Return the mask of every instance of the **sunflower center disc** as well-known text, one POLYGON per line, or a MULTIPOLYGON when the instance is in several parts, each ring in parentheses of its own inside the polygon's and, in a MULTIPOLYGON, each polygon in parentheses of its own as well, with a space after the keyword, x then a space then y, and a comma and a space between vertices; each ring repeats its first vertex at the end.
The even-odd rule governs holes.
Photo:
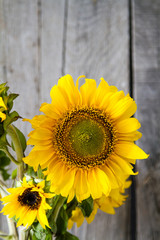
POLYGON ((87 169, 105 163, 109 155, 113 150, 115 139, 116 134, 114 129, 110 121, 109 122, 109 117, 105 115, 102 111, 98 109, 88 108, 83 108, 81 109, 76 109, 67 113, 62 119, 58 121, 55 137, 53 140, 53 144, 60 158, 69 166, 76 166, 79 168, 83 168, 87 169))
POLYGON ((104 147, 104 132, 101 126, 93 120, 87 119, 86 119, 79 122, 71 128, 70 134, 70 139, 72 147, 79 155, 83 157, 87 157, 99 154, 101 153, 104 147))
POLYGON ((41 202, 41 197, 40 197, 38 192, 34 191, 31 191, 31 188, 26 189, 23 193, 21 193, 23 194, 18 196, 18 200, 21 204, 22 206, 24 205, 28 206, 32 209, 38 209, 39 206, 41 202))

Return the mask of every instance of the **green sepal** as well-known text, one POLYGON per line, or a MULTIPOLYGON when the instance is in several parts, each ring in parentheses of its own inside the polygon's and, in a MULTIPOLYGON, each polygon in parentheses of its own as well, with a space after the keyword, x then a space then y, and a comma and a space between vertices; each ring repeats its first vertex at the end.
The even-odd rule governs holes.
MULTIPOLYGON (((15 129, 18 136, 20 140, 23 151, 24 152, 27 146, 26 141, 26 139, 24 135, 18 128, 14 126, 15 129)), ((15 151, 13 143, 11 141, 11 146, 14 151, 15 151)))
POLYGON ((17 120, 19 118, 20 118, 19 114, 15 111, 14 111, 8 115, 6 115, 6 120, 5 118, 3 126, 5 130, 7 129, 8 125, 9 125, 13 122, 17 120))
POLYGON ((93 210, 93 201, 92 197, 89 197, 88 199, 81 201, 83 202, 79 204, 78 207, 80 207, 84 216, 85 217, 89 217, 93 210))
POLYGON ((75 236, 68 232, 65 232, 65 233, 56 237, 56 240, 79 240, 79 238, 75 236))

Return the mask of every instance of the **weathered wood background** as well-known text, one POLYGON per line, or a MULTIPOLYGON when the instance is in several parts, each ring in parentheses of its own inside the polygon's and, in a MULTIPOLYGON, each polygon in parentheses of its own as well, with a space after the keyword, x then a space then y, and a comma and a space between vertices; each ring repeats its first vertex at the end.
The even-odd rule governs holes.
MULTIPOLYGON (((138 161, 136 168, 139 172, 131 189, 129 197, 126 204, 116 210, 116 215, 112 216, 99 212, 91 225, 84 224, 80 229, 74 228, 73 232, 79 236, 80 240, 160 240, 160 234, 160 112, 159 108, 160 104, 160 0, 154 0, 32 0, 0 0, 0 80, 8 83, 11 91, 21 94, 15 102, 15 107, 22 117, 32 118, 37 113, 42 102, 50 102, 49 90, 55 84, 60 76, 69 73, 76 79, 80 75, 84 74, 88 77, 96 79, 103 77, 111 84, 115 85, 126 93, 130 92, 134 97, 138 105, 138 110, 136 115, 142 124, 143 137, 138 143, 150 156, 148 160, 138 161)), ((27 135, 31 129, 29 124, 18 121, 18 127, 27 135)), ((7 232, 5 219, 1 216, 1 229, 7 232)))

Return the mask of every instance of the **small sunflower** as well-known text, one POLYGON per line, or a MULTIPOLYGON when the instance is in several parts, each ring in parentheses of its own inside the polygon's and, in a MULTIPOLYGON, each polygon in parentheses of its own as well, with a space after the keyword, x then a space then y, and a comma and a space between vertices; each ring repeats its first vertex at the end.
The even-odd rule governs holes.
POLYGON ((8 109, 7 108, 1 96, 0 98, 0 114, 1 122, 5 120, 6 118, 6 114, 2 112, 8 109))
POLYGON ((85 219, 89 225, 94 219, 98 209, 98 205, 94 202, 94 205, 93 210, 90 216, 88 217, 84 217, 84 216, 80 208, 78 207, 76 207, 76 209, 72 211, 72 215, 70 219, 68 221, 68 229, 71 229, 72 228, 74 223, 76 223, 77 227, 80 227, 83 223, 85 219))
POLYGON ((131 117, 135 112, 137 107, 135 102, 128 94, 125 96, 123 91, 118 91, 116 87, 110 86, 102 77, 98 89, 95 80, 91 79, 85 79, 85 83, 79 89, 78 85, 79 77, 75 86, 72 78, 69 74, 59 79, 58 84, 51 89, 50 95, 52 100, 51 104, 43 103, 40 109, 45 115, 35 116, 32 120, 28 120, 34 129, 29 135, 28 144, 35 145, 31 152, 23 161, 37 170, 39 163, 42 169, 47 168, 47 180, 51 180, 51 191, 66 197, 71 201, 76 194, 78 202, 86 199, 91 195, 93 200, 110 194, 111 189, 119 188, 123 183, 126 175, 134 175, 132 164, 138 159, 143 159, 149 156, 133 142, 137 140, 143 135, 138 131, 141 125, 136 118, 131 117))
POLYGON ((18 221, 17 223, 17 227, 18 227, 23 224, 27 228, 33 223, 36 218, 37 218, 43 228, 45 229, 45 225, 46 226, 50 228, 45 212, 47 209, 51 209, 51 207, 46 202, 46 198, 52 198, 53 194, 48 193, 44 193, 43 189, 44 187, 45 181, 40 182, 36 185, 31 181, 27 183, 26 179, 24 176, 22 186, 17 188, 11 188, 6 190, 11 194, 1 199, 5 205, 2 210, 2 211, 4 215, 8 215, 9 218, 15 217, 18 221))
POLYGON ((114 208, 120 207, 125 201, 127 197, 127 195, 124 195, 125 189, 131 186, 131 181, 125 181, 123 185, 121 188, 113 189, 111 191, 108 197, 107 198, 104 194, 101 198, 97 199, 95 199, 93 203, 93 210, 90 216, 85 218, 80 208, 78 207, 76 207, 76 209, 72 211, 72 215, 70 219, 68 221, 68 229, 70 229, 72 228, 74 223, 76 223, 77 227, 80 227, 83 223, 85 219, 89 225, 94 219, 98 209, 109 214, 115 214, 115 210, 114 208))
POLYGON ((117 208, 121 206, 126 201, 127 195, 124 195, 125 189, 129 188, 131 184, 131 181, 125 181, 123 186, 120 186, 122 187, 116 189, 112 189, 108 197, 107 198, 104 194, 101 198, 95 200, 95 204, 97 204, 98 208, 103 211, 109 214, 115 214, 115 209, 113 208, 117 208))

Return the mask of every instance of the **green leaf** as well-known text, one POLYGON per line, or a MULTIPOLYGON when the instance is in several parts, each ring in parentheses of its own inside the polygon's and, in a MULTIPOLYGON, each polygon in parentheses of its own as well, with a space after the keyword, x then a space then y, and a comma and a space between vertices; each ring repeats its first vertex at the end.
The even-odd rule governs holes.
POLYGON ((49 228, 43 229, 41 225, 39 224, 41 223, 35 223, 31 226, 33 226, 33 234, 32 239, 37 240, 52 240, 52 234, 50 229, 49 228))
POLYGON ((17 169, 15 169, 13 170, 11 175, 12 179, 16 179, 17 175, 17 169))
POLYGON ((8 112, 9 111, 12 109, 13 105, 13 100, 19 96, 18 94, 12 93, 10 94, 9 95, 7 101, 8 112))
POLYGON ((75 197, 72 201, 67 204, 67 211, 66 209, 68 217, 69 218, 71 218, 72 214, 72 211, 75 210, 75 209, 78 204, 78 202, 75 197))
POLYGON ((4 133, 3 123, 0 123, 0 138, 4 133))
POLYGON ((3 179, 4 180, 6 181, 8 178, 9 180, 10 174, 8 174, 6 169, 0 169, 3 179))
POLYGON ((75 236, 68 232, 65 232, 65 233, 56 237, 56 240, 79 240, 79 238, 75 236))
POLYGON ((57 226, 55 222, 53 221, 49 223, 50 226, 53 234, 55 234, 57 231, 57 226))
POLYGON ((78 205, 81 209, 84 216, 85 217, 89 217, 93 210, 93 201, 92 197, 89 197, 88 199, 81 201, 83 202, 78 205))
POLYGON ((6 166, 10 164, 10 160, 3 151, 0 150, 0 167, 2 167, 6 166))
POLYGON ((7 169, 4 168, 10 164, 10 160, 3 151, 0 150, 0 171, 4 180, 7 180, 10 176, 10 174, 8 174, 7 169))
POLYGON ((32 240, 38 240, 40 239, 36 237, 34 233, 32 236, 32 240))
MULTIPOLYGON (((26 139, 24 135, 18 128, 14 126, 14 127, 19 138, 22 146, 23 152, 25 151, 27 144, 26 143, 26 139)), ((15 150, 13 144, 14 143, 11 143, 12 149, 15 150)))
POLYGON ((6 93, 8 91, 9 87, 6 87, 6 83, 2 83, 1 85, 0 83, 0 94, 1 96, 4 91, 6 93))
POLYGON ((62 234, 66 232, 68 223, 68 216, 66 210, 65 211, 63 207, 62 207, 58 216, 57 221, 57 230, 56 234, 59 235, 57 234, 62 234))
POLYGON ((33 177, 37 177, 37 175, 33 168, 34 167, 32 167, 28 165, 27 164, 27 169, 26 174, 33 177))

